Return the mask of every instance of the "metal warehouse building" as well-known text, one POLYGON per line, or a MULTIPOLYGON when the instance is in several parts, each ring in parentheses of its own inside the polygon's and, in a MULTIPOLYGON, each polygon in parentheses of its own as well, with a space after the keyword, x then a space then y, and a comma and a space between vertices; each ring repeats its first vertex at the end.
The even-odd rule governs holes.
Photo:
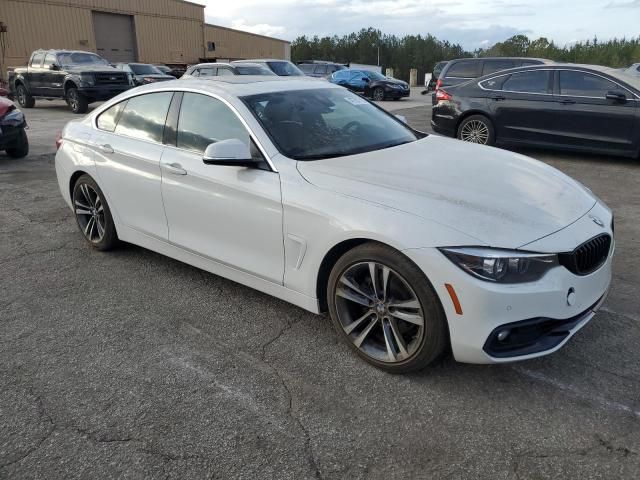
POLYGON ((7 31, 1 34, 0 51, 3 73, 8 67, 24 65, 32 51, 40 48, 75 49, 95 52, 111 61, 180 64, 191 64, 207 59, 227 60, 249 58, 290 58, 290 42, 208 24, 204 21, 204 6, 182 0, 0 0, 0 19, 7 31))

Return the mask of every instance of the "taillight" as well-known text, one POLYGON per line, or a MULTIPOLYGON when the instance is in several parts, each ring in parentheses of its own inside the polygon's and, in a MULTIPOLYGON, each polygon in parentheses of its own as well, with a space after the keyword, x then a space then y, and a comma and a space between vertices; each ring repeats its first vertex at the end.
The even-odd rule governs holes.
POLYGON ((61 131, 59 131, 55 140, 56 150, 58 150, 61 148, 63 140, 61 131))
POLYGON ((436 83, 435 91, 437 92, 442 86, 442 80, 438 79, 436 83))
POLYGON ((440 89, 437 89, 435 95, 436 101, 449 101, 453 99, 453 96, 448 93, 444 90, 440 89))

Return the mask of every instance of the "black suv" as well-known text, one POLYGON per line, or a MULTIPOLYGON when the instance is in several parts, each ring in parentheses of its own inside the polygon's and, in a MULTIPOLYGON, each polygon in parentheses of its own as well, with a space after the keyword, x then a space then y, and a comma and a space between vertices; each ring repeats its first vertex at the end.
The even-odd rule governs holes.
POLYGON ((36 50, 31 56, 27 67, 16 68, 10 75, 9 82, 11 92, 23 108, 32 108, 35 104, 35 98, 53 99, 60 98, 65 99, 74 113, 87 113, 89 103, 96 101, 108 99, 132 87, 127 74, 111 66, 108 61, 93 53, 81 51, 55 50, 36 50))
POLYGON ((297 66, 308 76, 319 78, 327 78, 337 71, 347 69, 345 65, 332 62, 322 61, 303 61, 297 63, 297 66))

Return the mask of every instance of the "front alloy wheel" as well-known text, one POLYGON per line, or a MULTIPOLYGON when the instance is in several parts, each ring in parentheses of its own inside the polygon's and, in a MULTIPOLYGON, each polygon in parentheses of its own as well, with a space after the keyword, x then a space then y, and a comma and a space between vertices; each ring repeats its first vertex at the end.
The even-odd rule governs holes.
POLYGON ((373 99, 376 101, 383 101, 384 99, 384 90, 380 87, 378 87, 373 90, 373 99))
POLYGON ((421 270, 403 254, 383 244, 369 242, 352 249, 341 257, 331 271, 327 295, 327 301, 332 320, 338 333, 361 358, 377 367, 393 373, 403 373, 420 369, 437 359, 444 352, 447 340, 446 319, 436 294, 421 270))

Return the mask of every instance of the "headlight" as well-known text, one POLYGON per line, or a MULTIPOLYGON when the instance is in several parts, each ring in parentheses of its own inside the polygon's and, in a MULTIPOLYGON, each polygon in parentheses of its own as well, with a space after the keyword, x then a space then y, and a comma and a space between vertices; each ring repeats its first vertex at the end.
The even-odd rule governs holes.
POLYGON ((148 83, 152 83, 156 81, 156 79, 152 77, 144 77, 144 81, 148 83))
POLYGON ((90 86, 94 85, 95 81, 94 76, 91 74, 81 74, 80 77, 81 82, 87 85, 91 85, 90 86))
POLYGON ((502 283, 521 283, 535 281, 543 277, 545 273, 559 264, 557 254, 544 254, 478 247, 459 247, 457 248, 440 248, 441 252, 455 264, 468 273, 483 280, 502 283))

